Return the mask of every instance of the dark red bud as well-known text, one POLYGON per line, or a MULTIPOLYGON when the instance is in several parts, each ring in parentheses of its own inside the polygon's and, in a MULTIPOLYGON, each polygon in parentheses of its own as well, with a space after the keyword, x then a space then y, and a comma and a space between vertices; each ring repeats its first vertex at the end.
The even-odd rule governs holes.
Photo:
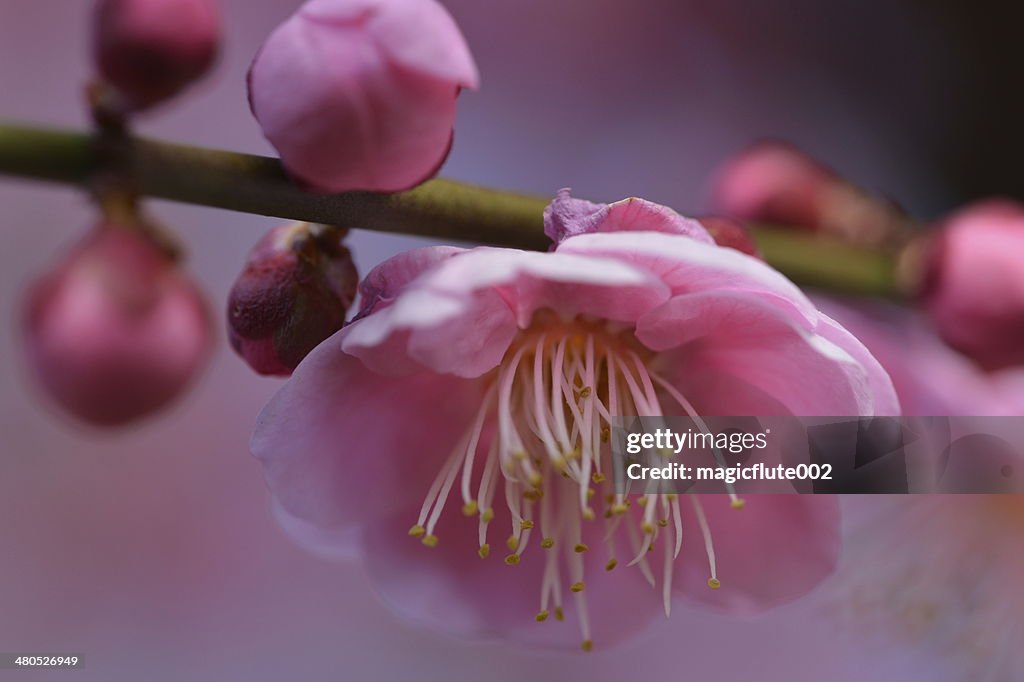
POLYGON ((266 234, 251 251, 243 270, 233 286, 228 303, 228 328, 232 347, 259 374, 288 376, 310 351, 342 327, 357 290, 358 274, 348 249, 342 245, 344 231, 328 226, 295 223, 277 227, 266 234))

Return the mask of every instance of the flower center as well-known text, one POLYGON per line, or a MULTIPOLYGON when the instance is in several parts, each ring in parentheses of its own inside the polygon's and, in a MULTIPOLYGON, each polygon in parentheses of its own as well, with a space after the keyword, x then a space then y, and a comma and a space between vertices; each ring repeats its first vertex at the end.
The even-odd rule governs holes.
MULTIPOLYGON (((504 562, 514 567, 532 544, 545 552, 537 621, 543 622, 551 615, 562 621, 565 587, 575 601, 585 651, 593 648, 585 595, 584 554, 595 550, 584 541, 584 525, 602 517, 605 570, 612 571, 620 564, 616 549, 625 544, 632 550, 626 566, 635 566, 654 588, 658 547, 661 551, 661 586, 666 615, 670 610, 673 563, 682 548, 682 517, 680 495, 650 493, 632 496, 616 490, 606 474, 612 457, 609 444, 613 417, 625 415, 662 416, 664 405, 677 406, 702 425, 691 404, 672 384, 652 369, 656 355, 641 345, 628 329, 618 329, 610 323, 579 318, 566 322, 543 311, 521 332, 498 367, 487 377, 488 387, 477 416, 434 480, 410 534, 432 548, 440 541, 433 531, 458 478, 465 516, 479 515, 479 556, 487 559, 491 549, 488 539, 495 504, 506 504, 512 522, 504 562), (491 434, 488 445, 481 447, 483 433, 491 434), (616 542, 623 533, 627 543, 616 542)), ((712 537, 699 498, 688 494, 704 539, 711 589, 719 588, 712 537)), ((734 508, 742 507, 742 501, 732 495, 734 508)))

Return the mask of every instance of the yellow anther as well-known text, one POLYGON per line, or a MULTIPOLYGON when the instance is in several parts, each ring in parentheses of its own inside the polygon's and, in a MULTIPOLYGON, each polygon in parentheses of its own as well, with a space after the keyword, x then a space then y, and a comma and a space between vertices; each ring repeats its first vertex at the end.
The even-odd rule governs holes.
POLYGON ((616 559, 612 558, 608 562, 605 567, 605 571, 611 571, 615 569, 618 563, 616 559))
POLYGON ((439 544, 439 539, 437 535, 430 534, 423 537, 421 541, 425 546, 430 547, 435 547, 439 544))
POLYGON ((574 551, 577 553, 581 553, 585 552, 590 548, 584 543, 577 543, 574 547, 574 551))
POLYGON ((585 583, 581 581, 574 583, 570 586, 570 592, 577 593, 582 592, 585 588, 585 583))
POLYGON ((675 454, 673 450, 669 448, 662 448, 658 449, 658 453, 662 458, 667 459, 671 458, 675 454))
POLYGON ((637 504, 641 507, 646 507, 647 503, 647 499, 646 497, 642 497, 637 500, 637 504))
POLYGON ((593 472, 592 479, 595 484, 599 484, 605 481, 607 477, 603 473, 599 472, 593 472))
POLYGON ((512 453, 512 458, 517 461, 525 461, 528 457, 527 453, 523 451, 517 451, 512 453))
POLYGON ((511 554, 506 556, 504 560, 506 564, 511 566, 514 565, 518 565, 520 562, 520 556, 517 554, 511 554))
POLYGON ((478 505, 476 501, 472 500, 466 503, 465 503, 462 509, 464 515, 468 517, 475 515, 478 511, 478 505))
POLYGON ((585 398, 589 397, 592 393, 592 387, 588 386, 585 386, 577 392, 580 398, 585 398))
POLYGON ((650 534, 654 532, 654 527, 650 522, 644 521, 641 525, 642 531, 647 534, 650 534))
POLYGON ((585 640, 581 643, 581 647, 584 652, 591 652, 593 648, 593 644, 592 640, 585 640))
POLYGON ((607 426, 601 427, 600 436, 601 441, 606 443, 610 441, 611 430, 607 426))
POLYGON ((745 507, 746 501, 740 498, 732 499, 731 506, 733 509, 742 509, 745 507))
POLYGON ((409 529, 408 534, 413 537, 421 537, 426 534, 426 529, 421 525, 418 524, 413 526, 409 529))
POLYGON ((566 458, 562 456, 557 456, 552 459, 552 464, 554 468, 560 472, 565 472, 568 466, 568 462, 566 458))
POLYGON ((648 547, 647 551, 652 553, 655 549, 656 545, 656 543, 652 541, 648 547))
POLYGON ((587 491, 586 495, 588 500, 593 498, 596 493, 596 491, 592 488, 588 488, 587 491))
POLYGON ((620 516, 625 514, 628 510, 628 506, 623 503, 619 503, 621 504, 616 504, 611 507, 611 511, 613 515, 620 516))
POLYGON ((529 479, 530 484, 535 488, 539 488, 543 480, 542 475, 538 472, 535 471, 530 474, 529 479))
POLYGON ((494 514, 493 508, 488 508, 483 511, 481 515, 481 519, 484 523, 488 523, 493 520, 494 514))
POLYGON ((484 559, 489 556, 490 548, 489 544, 485 543, 479 547, 478 553, 480 558, 484 559))
POLYGON ((518 549, 519 545, 519 538, 515 536, 511 536, 507 539, 506 544, 510 551, 514 552, 518 549))
POLYGON ((606 508, 603 513, 603 518, 608 519, 612 518, 612 513, 610 509, 606 508))
POLYGON ((561 606, 557 606, 554 611, 554 615, 556 620, 560 621, 564 621, 564 612, 561 606))
POLYGON ((545 622, 549 616, 549 612, 546 610, 541 610, 535 617, 536 622, 545 622))
POLYGON ((529 489, 523 492, 523 497, 526 499, 532 501, 536 501, 540 500, 543 496, 543 490, 538 488, 534 489, 529 489))
POLYGON ((673 502, 677 500, 678 498, 678 494, 674 493, 669 493, 665 495, 668 502, 673 502))
POLYGON ((545 537, 542 541, 540 545, 543 549, 549 549, 553 547, 555 543, 554 539, 550 537, 545 537))
POLYGON ((566 454, 566 458, 570 460, 580 459, 582 453, 580 448, 577 447, 572 450, 566 454))
POLYGON ((657 521, 657 525, 662 528, 667 527, 668 523, 668 519, 660 519, 657 521))
POLYGON ((535 525, 533 521, 525 519, 521 521, 521 528, 524 530, 528 530, 534 528, 535 525))
POLYGON ((712 589, 716 590, 721 587, 721 582, 716 578, 710 578, 707 582, 708 586, 712 589))
POLYGON ((590 508, 588 507, 583 509, 582 514, 582 519, 589 521, 593 521, 596 517, 595 512, 590 508))

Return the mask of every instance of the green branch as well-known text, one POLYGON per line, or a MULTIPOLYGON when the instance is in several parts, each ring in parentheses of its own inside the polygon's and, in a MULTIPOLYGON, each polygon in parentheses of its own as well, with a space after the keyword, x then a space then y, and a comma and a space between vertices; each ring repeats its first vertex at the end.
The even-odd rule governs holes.
MULTIPOLYGON (((115 154, 118 171, 132 179, 134 190, 145 196, 268 216, 380 231, 531 249, 546 249, 549 243, 543 232, 542 211, 550 199, 490 189, 445 179, 433 179, 410 191, 391 194, 363 192, 324 194, 304 190, 290 180, 277 159, 134 138, 113 142, 94 135, 0 123, 0 174, 93 188, 109 169, 115 154)), ((872 251, 779 228, 757 227, 754 234, 768 261, 798 283, 856 294, 898 296, 894 254, 872 251)))

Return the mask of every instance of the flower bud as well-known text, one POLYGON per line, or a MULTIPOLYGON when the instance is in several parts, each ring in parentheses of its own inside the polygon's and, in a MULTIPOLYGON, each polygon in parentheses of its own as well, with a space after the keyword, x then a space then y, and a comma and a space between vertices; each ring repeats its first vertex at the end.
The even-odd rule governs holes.
POLYGON ((218 53, 221 35, 220 16, 214 0, 99 0, 95 16, 95 57, 99 71, 104 81, 116 89, 129 108, 137 110, 148 108, 170 98, 204 75, 212 65, 218 53))
POLYGON ((1024 206, 1008 200, 988 200, 971 205, 949 217, 926 249, 924 282, 921 297, 924 307, 946 341, 988 369, 995 369, 1024 363, 1024 206))
POLYGON ((435 174, 449 152, 456 111, 456 98, 461 87, 476 88, 479 79, 471 54, 454 20, 436 0, 310 0, 273 32, 255 59, 249 74, 250 106, 268 140, 274 145, 289 172, 315 188, 326 191, 370 190, 397 191, 413 187, 435 174))
POLYGON ((743 220, 771 223, 834 235, 852 243, 873 246, 898 241, 908 228, 909 221, 904 212, 891 202, 875 197, 840 177, 833 171, 793 146, 777 142, 762 142, 751 147, 727 162, 717 174, 712 189, 712 204, 715 211, 743 220))
POLYGON ((162 408, 179 395, 203 366, 211 346, 210 320, 201 295, 168 253, 149 236, 137 229, 101 224, 58 266, 35 283, 27 296, 25 333, 30 366, 44 388, 61 407, 82 420, 100 426, 115 426, 136 420, 162 408))
POLYGON ((287 376, 311 350, 341 328, 358 287, 358 274, 348 249, 341 244, 345 231, 333 227, 296 223, 281 226, 270 231, 253 248, 242 272, 231 290, 228 303, 228 325, 231 344, 238 354, 259 374, 287 376))

